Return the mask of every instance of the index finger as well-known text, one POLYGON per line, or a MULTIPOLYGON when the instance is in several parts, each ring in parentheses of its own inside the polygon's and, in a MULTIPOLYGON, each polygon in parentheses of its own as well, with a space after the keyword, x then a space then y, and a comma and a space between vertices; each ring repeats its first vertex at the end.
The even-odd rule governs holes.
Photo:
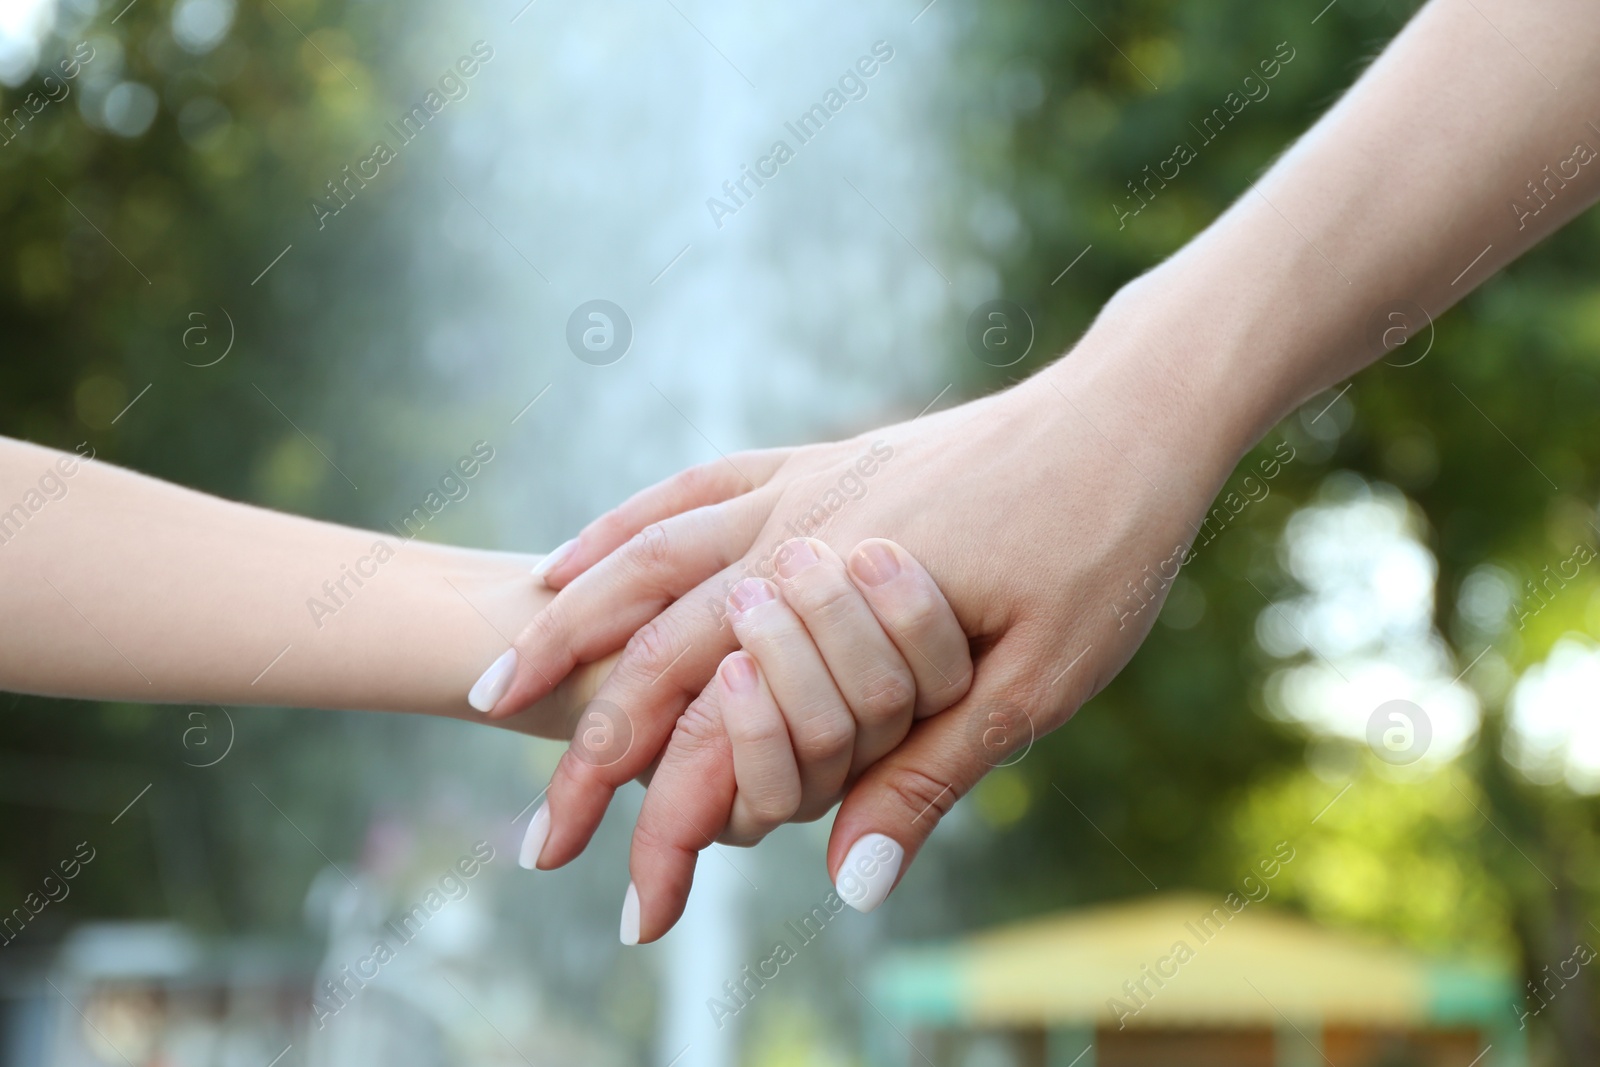
POLYGON ((746 496, 721 505, 698 508, 651 525, 560 592, 518 635, 511 654, 498 661, 475 687, 476 705, 493 719, 512 714, 545 695, 577 665, 614 651, 670 604, 740 558, 753 541, 765 515, 768 496, 746 496))
POLYGON ((672 734, 674 723, 709 681, 719 662, 738 647, 736 635, 723 621, 723 586, 738 575, 732 571, 716 575, 643 626, 628 642, 616 665, 584 712, 586 718, 598 714, 605 745, 590 746, 581 730, 559 763, 549 785, 550 831, 539 863, 542 869, 562 866, 581 852, 598 826, 616 789, 645 772, 672 734))
POLYGON ((726 825, 735 804, 736 778, 731 742, 725 725, 720 685, 711 685, 679 718, 641 806, 630 850, 630 880, 628 904, 624 909, 621 936, 623 944, 647 943, 661 937, 681 916, 687 902, 699 853, 711 845, 726 825))
POLYGON ((552 589, 560 589, 648 526, 694 508, 716 504, 753 490, 765 484, 794 450, 785 448, 738 453, 682 471, 640 491, 610 511, 590 522, 578 535, 547 555, 533 571, 552 589))

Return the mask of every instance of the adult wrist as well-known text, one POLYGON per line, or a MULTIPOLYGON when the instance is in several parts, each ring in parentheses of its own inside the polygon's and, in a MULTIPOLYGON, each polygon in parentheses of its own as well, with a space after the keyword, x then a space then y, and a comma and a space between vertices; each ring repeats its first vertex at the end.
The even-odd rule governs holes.
POLYGON ((1179 493, 1190 506, 1203 509, 1242 457, 1276 419, 1262 415, 1264 402, 1243 379, 1231 340, 1196 341, 1203 331, 1178 308, 1177 293, 1153 273, 1130 283, 1107 303, 1091 327, 1065 356, 1024 384, 1034 406, 1063 428, 1089 426, 1095 440, 1104 441, 1144 482, 1154 482, 1164 492, 1179 493))
POLYGON ((1131 408, 1148 434, 1202 473, 1224 479, 1243 455, 1297 405, 1369 361, 1360 308, 1367 295, 1358 287, 1346 284, 1310 246, 1261 216, 1256 206, 1243 202, 1173 257, 1119 289, 1072 351, 1040 375, 1055 390, 1085 389, 1104 403, 1131 408))

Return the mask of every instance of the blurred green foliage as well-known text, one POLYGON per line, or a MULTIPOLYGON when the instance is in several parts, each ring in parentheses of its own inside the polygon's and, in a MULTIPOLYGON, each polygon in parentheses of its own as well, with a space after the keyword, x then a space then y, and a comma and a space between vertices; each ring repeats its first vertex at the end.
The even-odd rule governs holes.
MULTIPOLYGON (((370 201, 319 233, 308 204, 343 163, 364 155, 388 115, 384 103, 412 91, 404 52, 370 65, 361 58, 397 52, 396 11, 375 5, 281 0, 238 8, 231 32, 211 51, 194 55, 174 43, 171 4, 143 3, 85 18, 66 4, 33 80, 0 94, 0 111, 9 114, 32 93, 62 93, 42 80, 81 41, 94 49, 66 96, 40 110, 0 151, 0 337, 0 433, 70 450, 86 440, 101 458, 214 493, 356 522, 380 524, 315 451, 341 454, 365 429, 329 407, 328 377, 344 355, 376 336, 380 319, 403 333, 405 312, 392 307, 404 236, 382 225, 370 201), (151 87, 162 102, 152 126, 134 138, 110 131, 102 113, 107 92, 122 81, 151 87)), ((0 797, 27 832, 11 835, 0 857, 0 899, 19 901, 78 840, 89 839, 118 878, 79 880, 70 904, 40 916, 45 927, 73 917, 173 915, 214 930, 297 924, 304 885, 322 862, 284 822, 264 822, 251 776, 280 803, 290 802, 312 836, 340 854, 353 853, 359 821, 348 817, 400 783, 351 771, 350 740, 337 721, 314 713, 234 714, 242 737, 224 774, 197 768, 226 742, 230 728, 216 708, 195 719, 184 710, 8 697, 0 770, 0 797), (106 821, 154 778, 155 788, 113 832, 106 821), (267 862, 255 852, 264 832, 276 843, 298 862, 267 862)), ((386 471, 357 471, 372 501, 382 500, 386 471)))

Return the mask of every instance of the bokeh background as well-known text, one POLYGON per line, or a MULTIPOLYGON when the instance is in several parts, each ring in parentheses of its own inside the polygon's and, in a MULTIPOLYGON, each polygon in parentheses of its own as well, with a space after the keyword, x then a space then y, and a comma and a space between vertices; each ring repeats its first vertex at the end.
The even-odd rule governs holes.
MULTIPOLYGON (((492 442, 498 458, 427 536, 496 547, 549 548, 630 491, 722 451, 827 438, 1001 388, 1062 352, 1114 290, 1195 235, 1351 82, 1417 6, 1383 0, 1129 0, 718 5, 701 0, 394 2, 359 0, 0 0, 0 433, 101 457, 210 492, 374 528, 400 517, 474 440, 492 442), (1118 219, 1135 180, 1285 44, 1294 59, 1137 217, 1118 219), (1037 336, 1025 360, 997 368, 967 347, 967 317, 999 297, 1026 308, 1037 336), (574 308, 600 298, 624 309, 633 339, 620 360, 580 360, 565 339, 574 308), (880 41, 893 55, 806 145, 785 130, 880 41), (706 204, 782 138, 795 156, 733 213, 716 220, 706 204), (408 144, 388 129, 433 91, 442 106, 408 144), (380 140, 398 150, 374 178, 333 191, 380 140), (479 60, 473 77, 442 80, 467 55, 479 60)), ((1592 977, 1536 985, 1600 937, 1600 570, 1595 567, 1600 327, 1590 211, 1376 366, 1287 419, 1245 463, 1294 454, 1182 574, 1147 645, 1106 693, 961 803, 885 909, 840 917, 723 1027, 706 1004, 827 893, 824 825, 786 828, 756 850, 708 853, 687 921, 662 944, 623 952, 615 938, 636 791, 620 798, 594 848, 568 869, 534 877, 510 861, 559 746, 454 722, 301 710, 189 709, 0 696, 0 907, 10 912, 85 841, 94 859, 0 949, 0 1053, 8 1064, 695 1064, 1024 1063, 1032 1053, 1002 1042, 876 1041, 870 972, 896 946, 949 939, 1002 923, 1181 888, 1218 899, 1281 840, 1294 846, 1265 906, 1418 955, 1476 959, 1511 976, 1502 1014, 1537 1064, 1600 1063, 1592 977), (321 1030, 306 1005, 314 989, 482 840, 497 857, 390 968, 321 1030), (1402 767, 1367 728, 1389 700, 1411 701, 1428 743, 1402 767)))

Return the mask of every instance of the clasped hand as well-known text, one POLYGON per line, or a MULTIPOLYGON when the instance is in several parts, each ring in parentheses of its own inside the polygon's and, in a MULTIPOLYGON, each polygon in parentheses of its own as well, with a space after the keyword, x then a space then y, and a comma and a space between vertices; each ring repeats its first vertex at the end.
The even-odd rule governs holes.
POLYGON ((591 706, 616 719, 629 747, 599 759, 580 741, 563 756, 529 832, 530 860, 547 869, 570 862, 590 840, 616 787, 654 771, 634 837, 623 940, 659 938, 683 912, 697 852, 716 840, 749 845, 784 820, 820 818, 843 796, 829 848, 829 869, 846 902, 867 911, 883 900, 940 817, 1015 747, 1059 725, 1126 663, 1158 613, 1166 587, 1150 589, 1138 614, 1120 608, 1142 566, 1182 554, 1200 512, 1237 456, 1181 441, 1176 433, 1150 434, 1146 422, 1185 398, 1143 388, 1079 347, 1066 374, 1036 377, 1017 389, 841 443, 736 455, 652 486, 593 523, 545 564, 545 581, 561 592, 516 641, 515 667, 491 703, 491 717, 513 714, 543 696, 575 667, 623 649, 591 706), (793 532, 866 453, 885 458, 861 497, 828 512, 813 538, 793 539, 793 532))

